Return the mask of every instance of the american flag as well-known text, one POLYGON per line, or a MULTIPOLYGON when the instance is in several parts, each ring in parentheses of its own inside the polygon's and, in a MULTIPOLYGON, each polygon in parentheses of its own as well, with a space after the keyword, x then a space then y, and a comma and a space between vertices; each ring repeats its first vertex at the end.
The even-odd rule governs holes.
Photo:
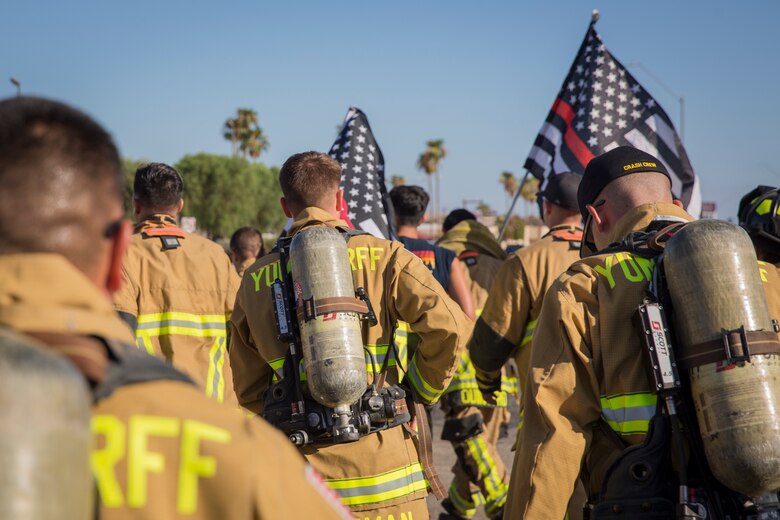
POLYGON ((550 175, 568 171, 583 173, 585 167, 593 157, 621 145, 632 146, 654 155, 665 165, 671 176, 673 194, 682 201, 690 214, 698 216, 701 210, 701 199, 699 183, 680 139, 669 117, 656 101, 606 48, 592 23, 569 72, 537 137, 526 161, 524 167, 543 183, 550 175))
POLYGON ((350 107, 343 126, 335 142, 330 149, 329 155, 341 163, 342 176, 341 183, 346 203, 346 218, 355 227, 379 237, 392 238, 389 213, 390 203, 385 183, 383 155, 373 135, 366 116, 361 110, 355 107, 350 107))

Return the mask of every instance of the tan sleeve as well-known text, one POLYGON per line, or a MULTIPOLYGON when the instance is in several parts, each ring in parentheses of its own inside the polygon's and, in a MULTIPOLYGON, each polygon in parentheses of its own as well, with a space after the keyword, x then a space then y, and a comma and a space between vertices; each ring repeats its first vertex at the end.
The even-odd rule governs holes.
MULTIPOLYGON (((251 337, 243 301, 242 290, 239 289, 229 323, 229 346, 228 350, 233 380, 233 385, 239 405, 256 414, 261 414, 263 406, 263 395, 270 384, 272 372, 269 366, 260 356, 251 337)), ((274 326, 272 322, 269 326, 274 326)))
POLYGON ((123 263, 122 270, 122 283, 120 289, 113 294, 114 307, 116 311, 127 313, 137 317, 139 312, 139 288, 137 279, 131 271, 131 267, 133 260, 132 254, 127 254, 123 263))
POLYGON ((228 280, 227 281, 227 288, 225 306, 225 313, 229 316, 233 310, 237 294, 241 283, 241 279, 238 275, 234 267, 227 256, 225 261, 228 280))
POLYGON ((581 281, 574 293, 575 280, 564 274, 553 286, 545 299, 534 342, 546 348, 532 348, 528 381, 524 393, 524 420, 518 441, 518 447, 510 481, 509 498, 505 512, 506 518, 564 518, 579 475, 582 459, 592 438, 592 424, 600 415, 599 387, 591 357, 591 328, 595 322, 595 299, 590 292, 590 280, 581 281))
MULTIPOLYGON (((532 300, 521 259, 512 255, 500 268, 492 284, 486 304, 480 317, 475 324, 474 333, 468 347, 472 361, 479 377, 499 377, 501 368, 516 349, 530 347, 533 329, 528 332, 530 311, 532 300)), ((522 385, 525 381, 526 365, 519 368, 522 385)))
POLYGON ((280 518, 299 519, 350 520, 354 518, 335 493, 327 487, 320 476, 304 459, 285 437, 260 418, 247 419, 251 428, 252 444, 258 448, 248 455, 254 460, 254 468, 253 503, 255 517, 263 520, 280 518))
POLYGON ((471 329, 470 321, 457 304, 447 294, 428 269, 419 259, 404 249, 397 249, 387 292, 390 297, 395 313, 394 318, 407 322, 421 340, 408 368, 406 375, 409 383, 426 403, 436 403, 451 379, 471 329))

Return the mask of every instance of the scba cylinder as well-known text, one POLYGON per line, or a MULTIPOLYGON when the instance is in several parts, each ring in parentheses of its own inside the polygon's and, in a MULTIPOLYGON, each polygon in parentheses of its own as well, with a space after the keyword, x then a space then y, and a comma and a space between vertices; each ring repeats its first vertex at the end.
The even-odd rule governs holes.
MULTIPOLYGON (((722 221, 703 220, 690 223, 668 240, 663 261, 673 308, 678 360, 688 358, 696 352, 703 360, 701 345, 714 341, 723 346, 723 330, 772 331, 773 327, 770 317, 753 247, 748 235, 739 227, 722 221)), ((726 361, 702 363, 690 362, 690 386, 706 458, 715 477, 724 485, 747 496, 755 497, 780 490, 780 355, 750 355, 749 361, 729 365, 726 361)), ((725 346, 712 349, 725 351, 725 346)))
POLYGON ((90 398, 84 378, 65 360, 26 339, 5 331, 0 331, 0 406, 2 413, 0 424, 0 518, 20 520, 91 519, 94 511, 93 494, 94 483, 89 465, 91 441, 90 424, 90 398))
MULTIPOLYGON (((301 342, 308 387, 312 397, 322 405, 332 408, 356 403, 364 393, 367 386, 366 363, 363 351, 360 316, 354 312, 333 312, 299 320, 301 342)), ((293 239, 290 246, 292 274, 299 306, 314 309, 333 298, 355 298, 355 291, 345 239, 338 230, 324 227, 315 227, 300 232, 293 239)))

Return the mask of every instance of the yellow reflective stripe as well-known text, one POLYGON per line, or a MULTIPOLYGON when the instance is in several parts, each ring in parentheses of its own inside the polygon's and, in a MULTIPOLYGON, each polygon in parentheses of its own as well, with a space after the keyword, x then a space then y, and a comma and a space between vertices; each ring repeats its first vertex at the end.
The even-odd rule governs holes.
POLYGON ((522 407, 519 412, 519 416, 518 423, 517 427, 518 431, 522 428, 524 419, 524 410, 522 407))
POLYGON ((421 374, 417 365, 417 355, 416 353, 409 366, 407 373, 410 382, 421 398, 430 404, 435 403, 439 398, 443 392, 443 389, 438 389, 432 386, 421 374))
POLYGON ((179 312, 163 312, 159 313, 142 314, 138 315, 136 334, 138 336, 180 335, 198 337, 226 336, 226 314, 215 314, 203 315, 179 312))
POLYGON ((525 330, 521 341, 520 346, 524 346, 532 341, 536 325, 537 325, 537 320, 531 320, 527 322, 525 330))
POLYGON ((408 364, 407 355, 408 357, 408 335, 410 332, 409 324, 402 321, 398 321, 393 340, 398 350, 398 356, 401 366, 405 371, 408 364))
POLYGON ((149 355, 155 355, 153 346, 149 337, 140 336, 136 338, 136 346, 140 349, 145 349, 149 355))
POLYGON ((448 490, 448 496, 456 510, 462 517, 470 518, 476 514, 476 504, 473 498, 464 498, 458 493, 455 480, 453 479, 448 490))
POLYGON ((497 495, 499 492, 491 467, 486 451, 483 452, 484 442, 480 443, 482 439, 478 437, 467 439, 466 444, 471 456, 472 460, 476 463, 484 484, 488 497, 497 495))
MULTIPOLYGON (((365 347, 374 357, 375 363, 374 368, 378 373, 382 368, 385 362, 385 358, 389 355, 392 357, 386 362, 388 367, 398 366, 394 355, 390 348, 390 345, 366 345, 365 347)), ((366 373, 373 374, 371 358, 367 353, 365 353, 366 361, 366 373)))
POLYGON ((219 402, 223 402, 224 398, 224 390, 225 384, 223 370, 226 354, 225 337, 219 337, 215 339, 209 353, 209 362, 206 381, 206 394, 219 402))
POLYGON ((340 495, 344 504, 350 506, 355 506, 376 503, 391 500, 427 490, 428 486, 420 463, 414 463, 407 466, 381 474, 372 476, 342 479, 325 480, 326 484, 340 495))
MULTIPOLYGON (((758 215, 762 216, 769 213, 771 209, 773 201, 772 199, 764 199, 758 206, 755 211, 758 215)), ((777 215, 780 215, 780 207, 778 207, 777 215)), ((757 198, 752 201, 753 204, 757 198)))
POLYGON ((601 397, 602 415, 611 428, 621 435, 629 435, 647 433, 650 419, 656 414, 657 395, 652 392, 639 392, 630 394, 621 394, 601 397))

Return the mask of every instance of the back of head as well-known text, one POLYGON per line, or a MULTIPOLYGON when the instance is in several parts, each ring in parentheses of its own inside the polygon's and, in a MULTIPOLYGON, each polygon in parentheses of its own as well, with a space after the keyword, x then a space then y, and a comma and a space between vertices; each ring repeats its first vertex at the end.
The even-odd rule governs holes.
POLYGON ((338 161, 325 154, 313 151, 294 154, 286 160, 279 172, 279 182, 284 196, 292 212, 293 216, 307 207, 317 207, 327 210, 333 209, 325 206, 333 203, 334 195, 338 192, 341 176, 341 167, 338 161))
POLYGON ((459 223, 465 220, 477 220, 475 215, 469 211, 463 208, 459 208, 450 212, 444 220, 442 224, 442 229, 445 233, 453 227, 459 223))
POLYGON ((148 163, 139 167, 136 172, 134 182, 134 198, 140 205, 144 213, 153 213, 174 214, 178 213, 178 207, 183 191, 183 181, 181 175, 172 167, 163 163, 148 163))
POLYGON ((88 116, 61 103, 34 97, 18 97, 0 101, 0 221, 0 254, 35 253, 39 252, 60 253, 83 271, 89 273, 96 264, 96 246, 106 234, 108 226, 122 215, 122 178, 118 152, 109 134, 88 116))
POLYGON ((265 253, 262 235, 257 229, 250 227, 242 227, 235 231, 231 237, 230 244, 230 249, 242 260, 246 260, 252 258, 258 258, 265 253))
POLYGON ((407 185, 394 187, 389 193, 394 209, 397 222, 399 226, 410 226, 415 227, 420 224, 424 216, 429 200, 429 196, 420 186, 408 186, 407 185))
POLYGON ((738 213, 739 225, 747 231, 753 242, 759 259, 775 264, 780 263, 780 189, 768 186, 759 186, 741 198, 738 213))
POLYGON ((617 215, 624 214, 639 205, 658 202, 669 203, 673 201, 671 190, 671 179, 664 165, 657 158, 643 151, 627 146, 622 146, 613 149, 591 160, 586 168, 578 189, 577 198, 579 209, 583 219, 587 218, 586 205, 597 203, 597 198, 608 199, 613 210, 617 215))

